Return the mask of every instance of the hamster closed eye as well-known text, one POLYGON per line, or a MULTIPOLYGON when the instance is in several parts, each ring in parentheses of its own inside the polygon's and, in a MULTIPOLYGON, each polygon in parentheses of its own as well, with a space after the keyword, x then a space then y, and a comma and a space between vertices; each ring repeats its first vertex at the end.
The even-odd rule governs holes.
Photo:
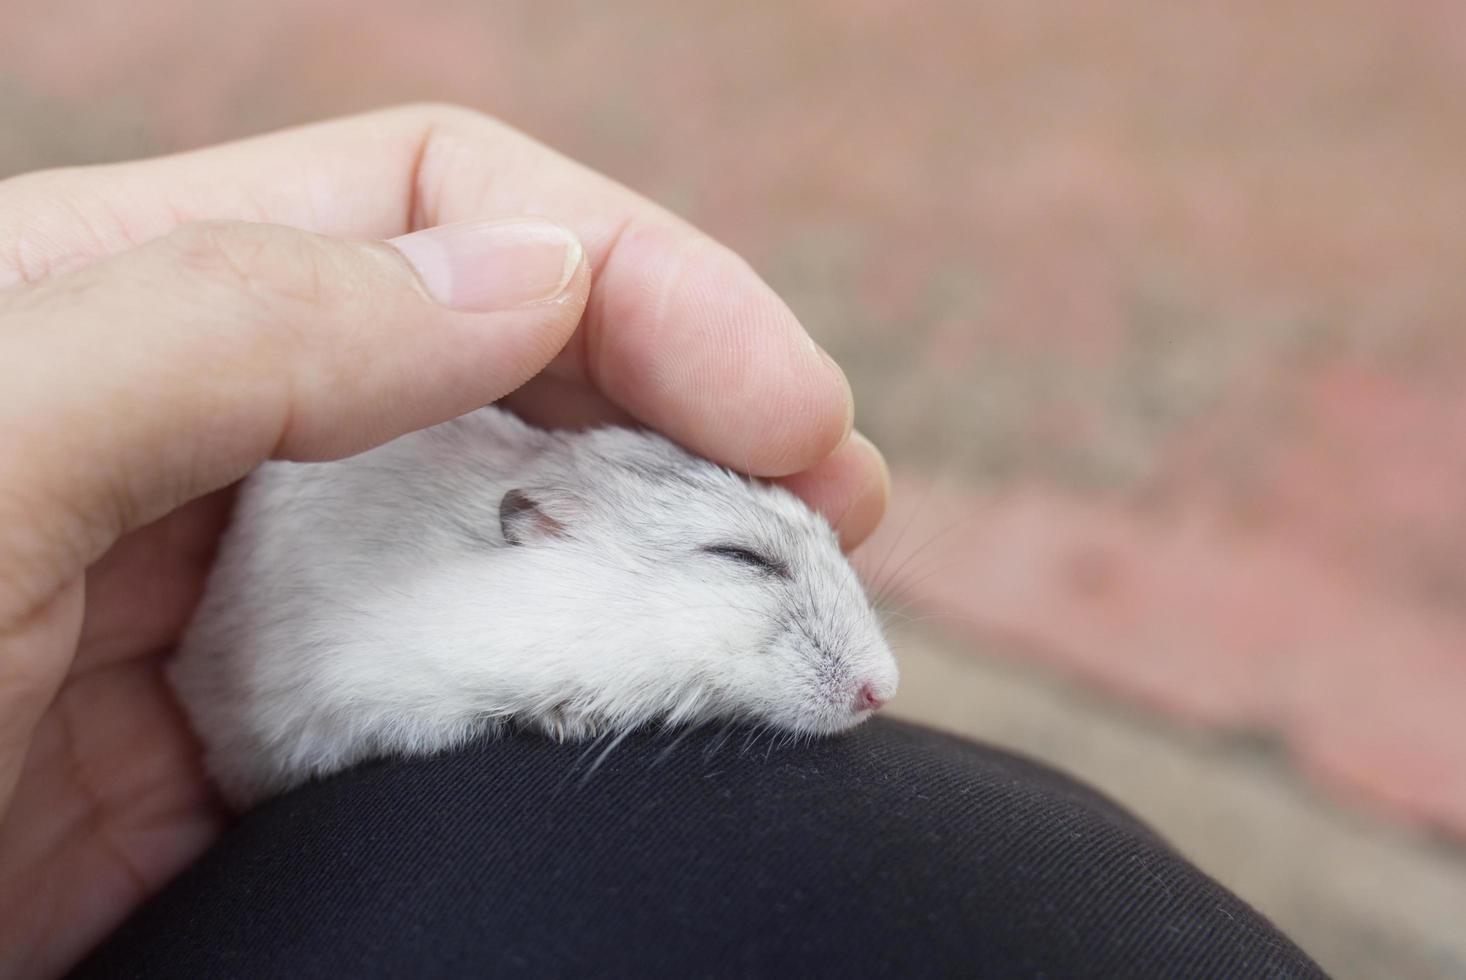
POLYGON ((738 476, 649 433, 610 428, 578 433, 544 432, 492 406, 345 460, 316 464, 269 463, 246 480, 202 602, 169 669, 169 677, 204 744, 208 769, 229 801, 239 806, 370 757, 436 752, 508 723, 574 739, 652 722, 749 721, 809 734, 833 733, 857 724, 894 695, 898 672, 875 615, 829 524, 786 491, 738 476))

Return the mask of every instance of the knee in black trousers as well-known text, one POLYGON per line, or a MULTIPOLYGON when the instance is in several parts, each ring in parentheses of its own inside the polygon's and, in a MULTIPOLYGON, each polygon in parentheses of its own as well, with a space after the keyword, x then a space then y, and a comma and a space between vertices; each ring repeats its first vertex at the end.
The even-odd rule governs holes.
POLYGON ((1103 797, 1043 765, 918 727, 878 719, 843 737, 776 748, 743 732, 639 733, 622 741, 591 771, 600 750, 523 736, 481 742, 436 758, 375 763, 290 793, 247 814, 211 851, 123 926, 77 973, 86 977, 868 977, 1317 977, 1320 970, 1276 929, 1103 797))

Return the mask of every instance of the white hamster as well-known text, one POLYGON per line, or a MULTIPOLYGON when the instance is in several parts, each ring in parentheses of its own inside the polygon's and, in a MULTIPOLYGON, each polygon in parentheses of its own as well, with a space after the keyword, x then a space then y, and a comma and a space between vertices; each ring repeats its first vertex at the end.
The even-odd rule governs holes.
POLYGON ((787 491, 738 476, 649 433, 611 427, 578 433, 541 431, 492 406, 338 462, 266 464, 247 479, 199 608, 168 672, 206 751, 206 765, 228 801, 238 807, 371 756, 433 753, 505 723, 523 724, 563 739, 623 730, 656 720, 677 724, 732 719, 810 734, 837 732, 861 721, 895 694, 898 670, 870 603, 828 524, 787 491))

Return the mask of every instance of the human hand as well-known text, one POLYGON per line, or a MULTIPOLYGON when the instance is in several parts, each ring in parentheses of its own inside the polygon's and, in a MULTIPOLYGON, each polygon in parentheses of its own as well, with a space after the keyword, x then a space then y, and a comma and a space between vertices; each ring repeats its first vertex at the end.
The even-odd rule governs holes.
POLYGON ((384 111, 155 161, 31 174, 0 183, 0 959, 0 977, 59 974, 210 843, 226 820, 203 779, 196 747, 159 671, 197 601, 230 501, 228 487, 266 458, 325 459, 350 454, 497 399, 542 425, 638 420, 727 465, 781 480, 836 522, 847 548, 872 531, 884 506, 887 478, 878 452, 850 429, 849 387, 773 293, 732 253, 627 190, 477 113, 428 105, 384 111), (452 230, 397 238, 443 224, 452 230))

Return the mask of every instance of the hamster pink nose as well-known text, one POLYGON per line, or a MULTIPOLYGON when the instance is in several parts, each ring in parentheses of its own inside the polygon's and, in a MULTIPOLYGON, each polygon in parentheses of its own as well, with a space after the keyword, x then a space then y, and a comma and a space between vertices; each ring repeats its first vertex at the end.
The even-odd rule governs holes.
POLYGON ((874 684, 866 683, 860 689, 856 696, 854 710, 858 711, 878 710, 887 703, 888 698, 879 691, 874 684))

